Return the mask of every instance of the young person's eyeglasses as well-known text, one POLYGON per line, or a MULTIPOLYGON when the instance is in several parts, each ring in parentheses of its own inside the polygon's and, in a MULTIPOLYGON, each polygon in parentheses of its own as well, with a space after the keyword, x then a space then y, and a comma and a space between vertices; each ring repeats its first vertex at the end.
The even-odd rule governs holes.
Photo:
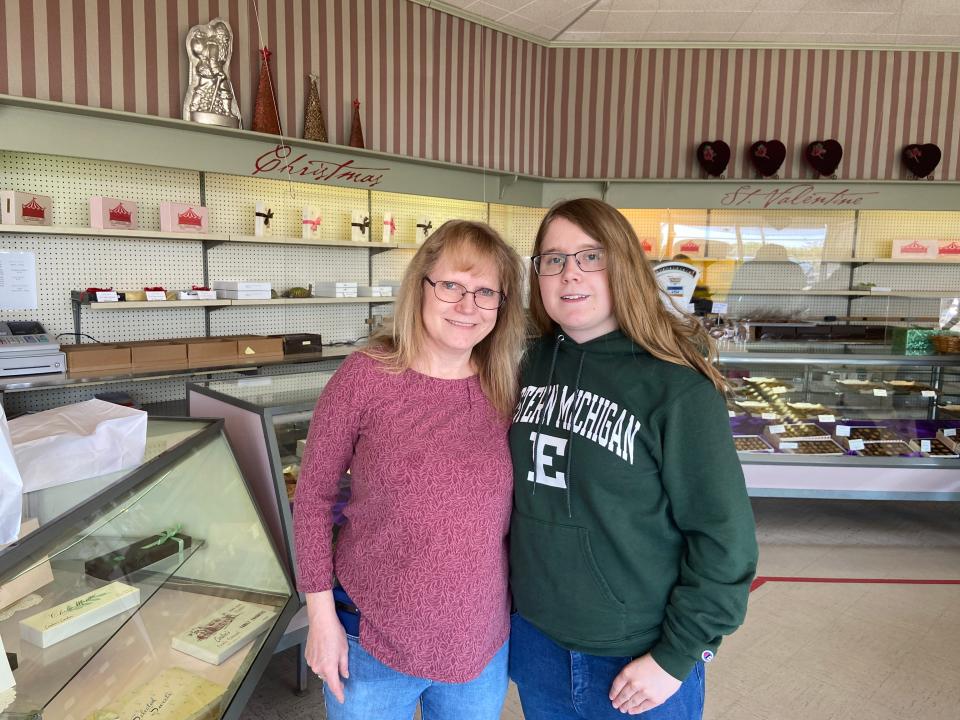
POLYGON ((488 310, 495 310, 500 308, 505 301, 506 297, 502 292, 486 288, 479 288, 474 291, 469 291, 462 284, 451 281, 434 281, 427 277, 423 277, 433 288, 437 299, 449 303, 457 303, 467 294, 473 295, 474 302, 478 308, 488 310))
POLYGON ((590 272, 605 270, 607 266, 606 254, 604 248, 594 248, 579 251, 575 253, 545 253, 531 257, 533 266, 538 276, 548 276, 557 275, 563 272, 568 258, 573 257, 581 271, 590 272))

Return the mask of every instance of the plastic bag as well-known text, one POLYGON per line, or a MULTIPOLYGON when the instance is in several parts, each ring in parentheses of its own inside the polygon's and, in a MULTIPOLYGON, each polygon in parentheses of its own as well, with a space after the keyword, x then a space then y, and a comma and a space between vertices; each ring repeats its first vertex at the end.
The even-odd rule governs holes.
POLYGON ((14 456, 9 429, 4 410, 0 405, 0 545, 9 544, 17 539, 20 531, 22 504, 22 480, 14 456))
POLYGON ((137 466, 142 462, 146 444, 147 412, 94 399, 17 418, 9 423, 16 461, 21 473, 24 493, 99 476, 137 466))

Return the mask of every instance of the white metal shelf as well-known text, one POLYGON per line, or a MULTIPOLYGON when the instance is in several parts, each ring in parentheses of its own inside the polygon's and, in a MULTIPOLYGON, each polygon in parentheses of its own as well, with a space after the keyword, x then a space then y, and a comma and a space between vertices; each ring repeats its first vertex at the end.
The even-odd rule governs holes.
POLYGON ((780 288, 772 288, 768 289, 741 289, 711 292, 709 297, 725 297, 741 295, 778 296, 801 296, 805 295, 816 296, 847 297, 886 297, 909 298, 946 298, 960 295, 960 290, 954 291, 949 290, 918 292, 901 291, 881 292, 862 290, 789 290, 780 288))
MULTIPOLYGON (((845 264, 861 264, 880 263, 909 265, 918 264, 943 264, 947 265, 960 264, 960 256, 956 259, 932 258, 904 259, 900 258, 880 257, 805 258, 793 257, 782 259, 763 259, 728 257, 691 257, 683 262, 715 262, 778 264, 806 262, 811 262, 845 264)), ((671 258, 661 258, 655 262, 666 262, 671 258)))
POLYGON ((96 311, 140 310, 146 309, 155 310, 192 307, 192 308, 258 305, 270 305, 277 306, 281 305, 334 304, 368 304, 389 303, 396 302, 394 297, 320 298, 284 298, 265 300, 231 300, 227 299, 217 300, 155 301, 141 301, 99 302, 77 303, 83 307, 96 311))
POLYGON ((395 297, 362 297, 342 298, 312 297, 310 298, 282 298, 267 300, 229 300, 229 304, 236 306, 259 305, 291 305, 330 304, 365 304, 390 303, 395 302, 395 297))

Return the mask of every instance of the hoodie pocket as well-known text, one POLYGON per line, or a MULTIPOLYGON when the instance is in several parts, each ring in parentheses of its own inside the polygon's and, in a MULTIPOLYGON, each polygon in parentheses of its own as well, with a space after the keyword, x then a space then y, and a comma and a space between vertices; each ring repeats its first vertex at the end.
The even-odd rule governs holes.
POLYGON ((625 636, 625 606, 613 593, 593 555, 588 531, 581 527, 554 524, 528 517, 515 510, 513 514, 510 539, 511 555, 511 588, 520 614, 556 640, 593 643, 617 640, 625 636))

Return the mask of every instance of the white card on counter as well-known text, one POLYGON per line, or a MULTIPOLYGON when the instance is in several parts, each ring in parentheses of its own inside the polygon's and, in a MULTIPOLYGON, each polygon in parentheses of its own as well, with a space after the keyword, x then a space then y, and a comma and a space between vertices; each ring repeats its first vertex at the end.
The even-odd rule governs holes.
POLYGON ((849 426, 841 425, 837 425, 835 429, 837 436, 842 437, 850 437, 851 428, 849 426))
POLYGON ((769 426, 769 432, 773 434, 782 434, 785 430, 785 426, 781 424, 779 425, 773 425, 769 426))
POLYGON ((957 428, 946 428, 942 430, 944 436, 949 437, 953 437, 957 435, 957 428))
POLYGON ((826 415, 818 415, 819 422, 826 423, 835 423, 836 419, 834 415, 828 414, 826 415))
POLYGON ((851 450, 864 450, 865 446, 863 439, 852 439, 848 441, 850 451, 851 450))
POLYGON ((776 413, 772 413, 766 412, 768 413, 762 413, 761 415, 761 419, 768 420, 774 420, 778 419, 778 415, 776 413))
POLYGON ((728 410, 728 414, 731 418, 736 416, 736 414, 734 411, 730 410, 728 410))
POLYGON ((873 395, 879 397, 888 397, 888 392, 886 389, 878 388, 873 388, 873 395))
POLYGON ((931 441, 928 439, 921 439, 920 442, 920 448, 921 452, 931 452, 931 441))
POLYGON ((798 442, 786 441, 779 444, 779 449, 798 449, 798 442))
POLYGON ((925 390, 921 391, 921 397, 932 398, 936 398, 937 396, 936 392, 932 390, 925 390))

